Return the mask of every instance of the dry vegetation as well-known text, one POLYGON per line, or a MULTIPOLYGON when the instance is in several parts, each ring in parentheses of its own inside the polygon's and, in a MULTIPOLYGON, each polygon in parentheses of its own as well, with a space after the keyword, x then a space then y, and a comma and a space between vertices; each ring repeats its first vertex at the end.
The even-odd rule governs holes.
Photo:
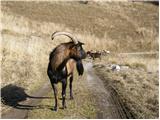
POLYGON ((69 31, 69 29, 80 36, 87 44, 86 48, 91 49, 108 49, 116 51, 145 51, 158 50, 158 36, 157 38, 158 32, 158 7, 154 5, 145 3, 127 2, 114 2, 98 3, 90 2, 86 5, 78 2, 2 2, 2 11, 6 12, 7 16, 14 14, 14 17, 18 17, 22 22, 17 22, 16 26, 19 27, 22 25, 25 27, 26 31, 31 31, 37 35, 44 33, 49 37, 52 32, 56 30, 65 30, 69 31), (153 37, 156 40, 152 41, 153 37), (104 44, 101 44, 102 40, 104 44), (37 30, 30 30, 35 29, 37 30))
POLYGON ((110 87, 114 89, 118 95, 119 98, 123 103, 130 113, 132 113, 135 118, 140 118, 138 119, 147 118, 158 118, 159 114, 159 99, 158 95, 159 83, 158 74, 159 70, 158 65, 158 56, 156 55, 150 55, 150 57, 146 57, 146 55, 124 55, 126 56, 120 55, 119 57, 115 57, 115 55, 111 55, 103 59, 105 61, 101 61, 101 63, 95 62, 95 69, 98 76, 100 76, 106 86, 106 88, 110 87), (129 68, 122 69, 121 71, 113 71, 109 69, 106 65, 110 65, 111 64, 116 64, 129 67, 129 68))
MULTIPOLYGON (((99 50, 104 49, 116 52, 120 52, 153 51, 158 51, 158 6, 153 5, 151 4, 131 2, 105 2, 105 4, 102 2, 98 3, 94 2, 90 2, 87 4, 81 4, 78 2, 37 2, 39 1, 31 2, 13 2, 1 1, 1 12, 2 32, 1 30, 2 42, 1 54, 2 58, 1 61, 2 75, 1 88, 9 84, 15 84, 24 88, 30 93, 33 91, 38 90, 40 85, 45 83, 48 79, 46 72, 48 60, 48 56, 51 50, 58 44, 68 40, 65 36, 64 39, 56 38, 56 41, 51 41, 50 35, 55 31, 68 31, 73 33, 83 40, 81 41, 86 43, 85 48, 86 50, 95 49, 99 50)), ((2 112, 8 111, 8 107, 2 105, 2 112)), ((157 95, 158 90, 152 86, 155 93, 151 96, 157 95)), ((146 79, 143 80, 149 85, 147 76, 144 75, 146 79)), ((139 65, 141 59, 135 59, 139 65)), ((155 77, 156 80, 151 82, 155 83, 154 82, 159 78, 155 77)), ((138 81, 136 78, 132 81, 138 81)), ((131 64, 131 60, 127 63, 131 64)), ((113 60, 111 61, 117 61, 117 59, 113 60)))

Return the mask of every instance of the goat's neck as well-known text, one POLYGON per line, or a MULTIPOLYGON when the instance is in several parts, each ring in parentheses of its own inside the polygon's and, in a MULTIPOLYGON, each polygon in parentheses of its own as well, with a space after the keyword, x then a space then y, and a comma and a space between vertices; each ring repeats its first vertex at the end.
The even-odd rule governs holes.
POLYGON ((61 70, 66 66, 67 62, 69 59, 69 57, 68 57, 64 59, 57 69, 57 70, 61 70))
POLYGON ((64 68, 66 63, 67 63, 67 62, 69 58, 69 53, 65 50, 63 51, 62 51, 55 53, 55 56, 54 54, 51 60, 51 64, 53 72, 54 71, 60 70, 64 68))
POLYGON ((52 65, 52 69, 56 71, 58 70, 59 71, 63 69, 66 65, 67 61, 72 58, 73 59, 76 61, 79 60, 75 58, 70 52, 70 50, 64 50, 59 52, 52 58, 52 63, 51 61, 52 65))
POLYGON ((66 58, 64 58, 64 59, 61 63, 58 68, 58 70, 62 70, 66 65, 69 59, 74 59, 76 63, 78 61, 80 60, 75 58, 76 57, 66 56, 66 58))

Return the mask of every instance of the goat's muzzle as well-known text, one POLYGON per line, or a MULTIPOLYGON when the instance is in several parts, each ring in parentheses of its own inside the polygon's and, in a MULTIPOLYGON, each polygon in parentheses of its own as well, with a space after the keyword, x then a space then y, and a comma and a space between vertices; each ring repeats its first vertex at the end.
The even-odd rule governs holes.
POLYGON ((86 52, 85 51, 81 51, 81 59, 85 59, 87 56, 86 52))

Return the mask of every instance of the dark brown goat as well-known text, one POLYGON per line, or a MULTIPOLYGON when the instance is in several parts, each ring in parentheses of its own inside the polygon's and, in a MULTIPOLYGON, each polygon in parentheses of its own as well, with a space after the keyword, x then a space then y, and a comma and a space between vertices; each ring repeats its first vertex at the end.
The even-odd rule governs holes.
POLYGON ((66 108, 66 104, 65 100, 67 83, 67 78, 70 77, 70 99, 73 99, 72 89, 73 73, 75 63, 76 65, 77 70, 80 76, 81 75, 82 75, 84 71, 82 60, 83 59, 86 57, 86 54, 82 47, 83 44, 84 46, 84 43, 79 42, 78 39, 71 34, 67 32, 56 32, 52 34, 52 41, 56 36, 63 35, 68 36, 72 40, 71 42, 63 43, 57 46, 50 54, 48 68, 47 72, 51 82, 54 93, 55 99, 55 105, 53 109, 53 110, 57 111, 57 101, 58 103, 57 94, 57 83, 60 82, 62 83, 62 108, 66 108))
POLYGON ((102 59, 101 58, 101 53, 97 52, 94 53, 90 51, 87 51, 87 55, 88 55, 94 60, 96 58, 102 59))

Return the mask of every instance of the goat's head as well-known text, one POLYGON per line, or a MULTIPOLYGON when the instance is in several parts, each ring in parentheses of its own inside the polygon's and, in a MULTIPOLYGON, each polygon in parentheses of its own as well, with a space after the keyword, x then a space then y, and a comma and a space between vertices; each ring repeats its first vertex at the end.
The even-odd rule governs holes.
POLYGON ((91 51, 87 51, 87 55, 90 55, 91 53, 91 51))
POLYGON ((73 44, 70 48, 70 56, 75 59, 77 60, 84 59, 86 57, 86 53, 83 48, 83 47, 81 46, 85 44, 79 41, 78 42, 77 44, 73 44))
POLYGON ((54 32, 52 35, 52 39, 53 41, 54 37, 61 35, 64 35, 69 37, 72 41, 72 43, 69 47, 70 53, 70 57, 78 61, 79 60, 87 58, 86 57, 86 53, 83 48, 82 45, 84 45, 84 43, 80 42, 77 38, 70 33, 66 32, 54 32))

